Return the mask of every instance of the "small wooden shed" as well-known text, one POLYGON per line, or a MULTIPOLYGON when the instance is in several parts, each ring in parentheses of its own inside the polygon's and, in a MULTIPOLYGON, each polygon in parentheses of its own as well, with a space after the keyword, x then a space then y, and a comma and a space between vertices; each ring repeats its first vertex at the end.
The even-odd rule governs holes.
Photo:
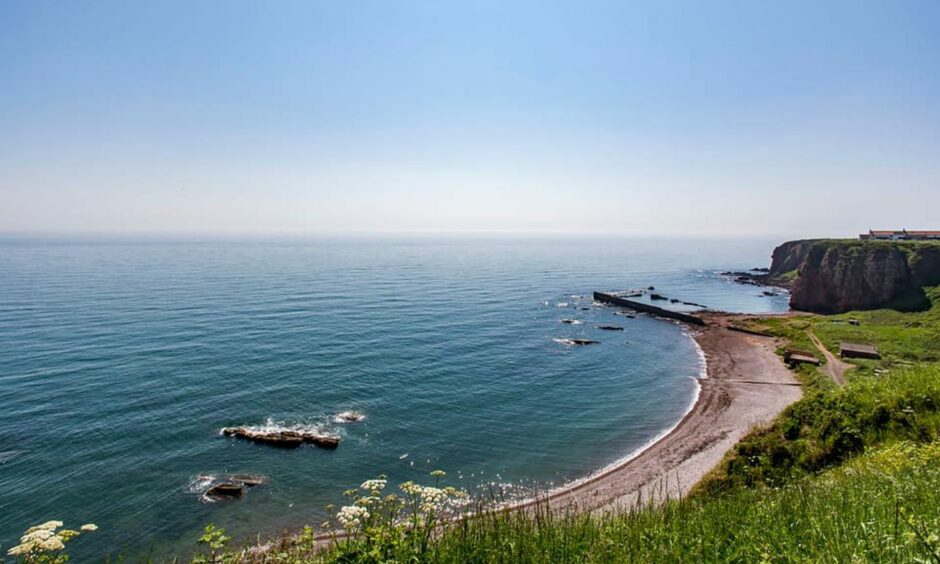
POLYGON ((866 344, 843 342, 840 345, 840 357, 846 358, 881 359, 880 355, 874 346, 866 344))
POLYGON ((816 356, 809 352, 790 348, 784 351, 784 362, 792 368, 799 364, 810 364, 818 366, 822 363, 820 361, 816 356))

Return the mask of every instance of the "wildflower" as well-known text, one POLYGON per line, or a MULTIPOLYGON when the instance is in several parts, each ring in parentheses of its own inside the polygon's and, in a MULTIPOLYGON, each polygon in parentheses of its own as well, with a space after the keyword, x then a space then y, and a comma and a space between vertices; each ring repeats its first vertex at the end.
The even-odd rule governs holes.
POLYGON ((363 497, 355 501, 356 505, 362 506, 364 507, 380 501, 380 498, 377 496, 366 496, 368 497, 363 497))
POLYGON ((445 491, 436 487, 423 487, 419 494, 423 502, 436 505, 442 502, 445 497, 445 491))
POLYGON ((93 532, 97 530, 98 530, 98 526, 92 523, 88 523, 90 524, 85 524, 80 527, 80 530, 84 532, 93 532))
POLYGON ((57 521, 53 520, 44 523, 30 528, 25 532, 28 534, 37 531, 41 530, 54 531, 55 529, 64 525, 63 521, 57 521))
POLYGON ((438 478, 445 477, 447 473, 442 470, 435 470, 429 474, 433 477, 438 478))
POLYGON ((352 505, 354 506, 345 506, 341 508, 337 514, 337 519, 343 528, 347 530, 354 530, 360 527, 363 520, 368 519, 370 513, 363 507, 352 505))
POLYGON ((421 486, 418 485, 411 481, 403 482, 399 487, 403 492, 409 495, 415 496, 420 495, 421 486))
POLYGON ((31 544, 20 544, 8 550, 7 554, 10 556, 21 556, 27 554, 33 550, 34 546, 31 544))
POLYGON ((80 535, 78 531, 66 529, 56 533, 56 536, 64 542, 69 540, 80 535))
POLYGON ((57 536, 53 536, 48 539, 42 542, 39 546, 40 549, 46 551, 56 551, 63 550, 65 547, 62 539, 57 536))
POLYGON ((51 537, 55 534, 52 530, 46 529, 39 529, 33 528, 28 530, 26 534, 20 538, 20 543, 41 542, 51 537))
POLYGON ((360 488, 373 494, 373 495, 377 495, 385 488, 387 484, 387 480, 383 478, 378 478, 365 481, 361 484, 360 488))

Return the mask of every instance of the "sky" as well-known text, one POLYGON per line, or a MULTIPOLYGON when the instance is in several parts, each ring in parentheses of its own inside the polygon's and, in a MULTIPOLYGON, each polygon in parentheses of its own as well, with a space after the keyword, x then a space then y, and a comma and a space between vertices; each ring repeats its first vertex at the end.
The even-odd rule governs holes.
POLYGON ((0 5, 0 233, 190 233, 475 232, 839 236, 877 228, 940 228, 940 1, 763 1, 390 1, 91 1, 1 0, 0 5))

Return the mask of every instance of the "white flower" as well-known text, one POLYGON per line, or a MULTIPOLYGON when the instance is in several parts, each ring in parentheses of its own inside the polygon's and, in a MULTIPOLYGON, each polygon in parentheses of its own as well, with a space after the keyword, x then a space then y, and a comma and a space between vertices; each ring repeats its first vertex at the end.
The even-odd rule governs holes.
POLYGON ((53 520, 44 523, 30 528, 25 532, 28 534, 40 530, 52 531, 59 527, 61 527, 65 524, 61 521, 53 520))
POLYGON ((349 530, 353 530, 359 528, 361 525, 363 520, 368 519, 370 514, 365 508, 353 505, 354 506, 345 506, 341 508, 337 514, 336 518, 343 528, 349 530))
POLYGON ((19 556, 24 555, 28 553, 33 549, 34 543, 27 544, 21 544, 14 547, 8 550, 7 554, 10 556, 19 556))
POLYGON ((373 479, 365 481, 361 484, 360 488, 373 494, 373 495, 377 495, 385 488, 387 484, 387 480, 382 478, 377 479, 373 479))
POLYGON ((407 481, 399 486, 402 491, 407 494, 415 496, 419 495, 422 488, 418 485, 410 481, 407 481))
POLYGON ((446 498, 445 493, 442 489, 434 487, 423 487, 420 493, 421 498, 425 503, 438 504, 446 498))
POLYGON ((32 528, 25 535, 20 538, 20 542, 24 544, 32 542, 41 542, 55 535, 54 531, 47 529, 40 529, 32 528))
POLYGON ((98 526, 94 524, 90 523, 89 524, 85 524, 80 527, 80 530, 84 532, 93 532, 97 530, 98 530, 98 526))
POLYGON ((41 549, 47 551, 56 551, 63 550, 65 547, 63 541, 57 536, 53 536, 43 542, 40 546, 41 549))
POLYGON ((361 506, 366 507, 372 504, 380 501, 380 498, 377 496, 372 495, 363 497, 355 501, 355 504, 361 506))

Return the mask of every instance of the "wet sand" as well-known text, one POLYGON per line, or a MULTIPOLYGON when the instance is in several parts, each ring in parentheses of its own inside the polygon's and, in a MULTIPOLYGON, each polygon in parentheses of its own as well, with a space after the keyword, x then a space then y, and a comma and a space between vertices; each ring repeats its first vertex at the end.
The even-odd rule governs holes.
POLYGON ((737 316, 727 314, 709 313, 704 316, 709 326, 692 328, 692 334, 706 356, 707 377, 699 380, 701 387, 697 402, 675 429, 635 457, 556 491, 539 500, 548 503, 551 508, 564 511, 622 511, 634 507, 639 499, 645 502, 683 496, 707 473, 719 463, 725 454, 752 428, 770 422, 786 407, 801 398, 802 391, 797 381, 774 352, 779 343, 776 339, 727 330, 727 323, 737 316))

